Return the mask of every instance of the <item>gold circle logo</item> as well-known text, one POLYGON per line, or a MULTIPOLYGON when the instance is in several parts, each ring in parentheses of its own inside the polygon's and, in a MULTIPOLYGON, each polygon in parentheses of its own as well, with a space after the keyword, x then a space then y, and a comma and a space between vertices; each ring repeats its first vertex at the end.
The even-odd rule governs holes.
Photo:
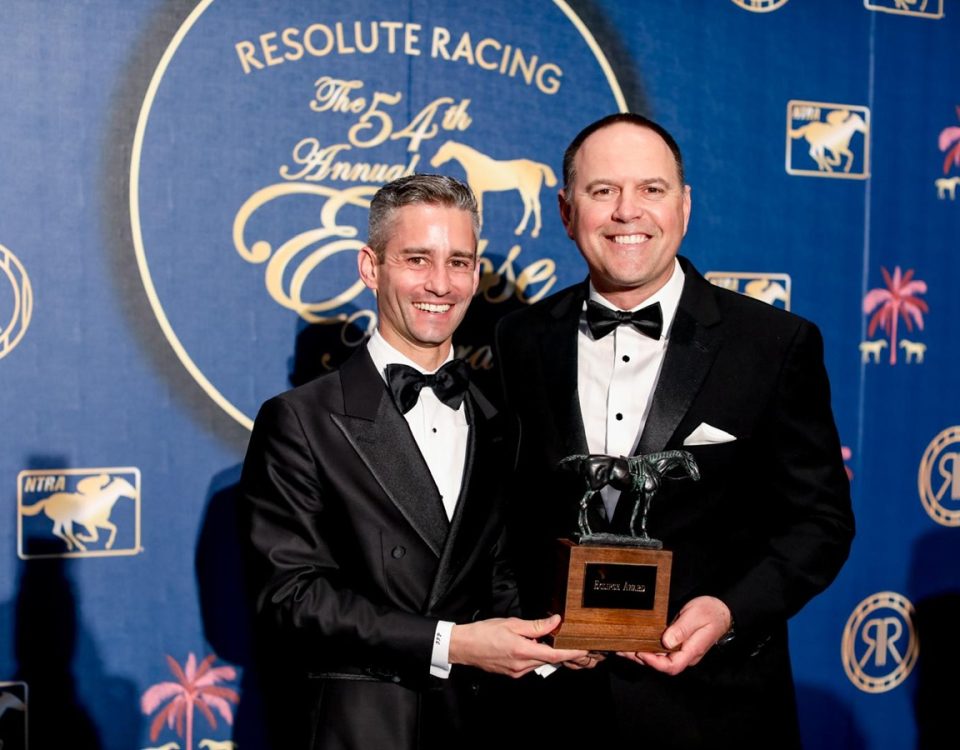
POLYGON ((921 500, 926 511, 934 521, 945 526, 955 527, 960 526, 960 426, 953 426, 944 430, 933 439, 925 451, 920 463, 918 474, 918 489, 921 500), (944 506, 945 499, 949 499, 955 505, 952 509, 944 506))
POLYGON ((852 683, 860 690, 870 693, 882 693, 894 689, 906 679, 916 664, 919 652, 919 646, 914 627, 914 607, 907 598, 897 592, 883 591, 870 596, 860 602, 847 621, 842 640, 842 659, 845 672, 852 683))
POLYGON ((770 12, 776 10, 785 5, 788 0, 731 0, 739 7, 750 12, 761 13, 770 12))
POLYGON ((0 245, 0 268, 8 281, 12 292, 12 304, 5 313, 0 309, 0 358, 6 356, 21 340, 31 320, 33 305, 33 294, 29 278, 21 262, 4 246, 0 245))

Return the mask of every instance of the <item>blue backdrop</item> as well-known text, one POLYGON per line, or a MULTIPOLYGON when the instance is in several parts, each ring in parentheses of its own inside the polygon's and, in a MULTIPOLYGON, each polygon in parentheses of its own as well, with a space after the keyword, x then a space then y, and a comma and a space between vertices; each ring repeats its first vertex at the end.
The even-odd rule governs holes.
POLYGON ((834 585, 792 620, 791 637, 805 743, 810 747, 897 748, 922 746, 950 728, 950 697, 936 686, 958 674, 955 626, 960 610, 960 408, 955 388, 960 219, 960 25, 950 0, 492 0, 483 3, 176 0, 5 0, 0 15, 0 407, 4 425, 0 477, 7 503, 0 529, 0 737, 5 747, 193 748, 264 747, 257 692, 251 685, 234 516, 235 488, 252 418, 263 399, 337 365, 376 323, 371 294, 356 285, 355 251, 363 243, 369 197, 384 180, 411 171, 442 171, 467 180, 483 196, 483 285, 457 344, 483 380, 496 378, 489 330, 499 316, 582 278, 584 265, 559 223, 555 198, 562 150, 580 127, 609 112, 628 109, 652 116, 673 132, 685 153, 694 211, 683 251, 712 281, 790 309, 820 324, 859 527, 851 558, 834 585))

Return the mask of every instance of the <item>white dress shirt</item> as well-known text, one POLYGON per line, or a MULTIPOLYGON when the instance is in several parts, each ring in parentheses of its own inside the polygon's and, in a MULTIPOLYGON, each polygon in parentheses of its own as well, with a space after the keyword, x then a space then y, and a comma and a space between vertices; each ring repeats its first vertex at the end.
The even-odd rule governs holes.
MULTIPOLYGON (((406 421, 439 491, 448 520, 452 519, 461 489, 469 436, 469 429, 464 403, 456 410, 451 409, 438 399, 431 388, 423 388, 415 406, 404 415, 406 421)), ((424 374, 431 374, 390 345, 376 329, 368 343, 368 351, 378 372, 386 383, 386 367, 391 364, 405 364, 424 374)), ((449 646, 453 622, 438 621, 432 652, 430 674, 446 679, 450 673, 449 646)), ((452 350, 444 364, 453 359, 452 350)))
MULTIPOLYGON (((631 325, 620 325, 611 333, 599 340, 593 338, 586 321, 585 312, 581 314, 578 337, 578 395, 589 452, 617 456, 630 456, 635 449, 647 420, 654 390, 659 376, 685 277, 676 259, 673 274, 663 287, 631 312, 659 302, 663 317, 663 329, 659 339, 655 340, 638 331, 631 325)), ((607 519, 612 518, 620 492, 614 488, 606 487, 600 490, 607 519)), ((611 309, 618 309, 597 292, 591 282, 588 298, 611 309)))

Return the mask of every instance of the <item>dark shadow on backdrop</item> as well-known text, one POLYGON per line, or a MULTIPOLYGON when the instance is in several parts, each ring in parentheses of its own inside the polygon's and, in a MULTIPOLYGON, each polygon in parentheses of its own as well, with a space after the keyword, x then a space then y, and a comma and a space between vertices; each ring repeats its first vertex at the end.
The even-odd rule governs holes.
MULTIPOLYGON (((340 322, 332 323, 310 324, 298 317, 293 357, 288 361, 289 371, 288 379, 291 387, 300 386, 319 376, 337 370, 344 361, 351 356, 365 339, 365 331, 357 324, 340 322)), ((356 310, 351 307, 343 311, 346 316, 352 315, 356 310)))
POLYGON ((797 702, 800 722, 802 747, 820 750, 867 750, 866 740, 853 712, 849 706, 831 692, 811 685, 797 684, 796 689, 797 702))
POLYGON ((206 507, 197 542, 195 565, 204 635, 217 657, 243 670, 238 691, 240 696, 230 736, 241 748, 267 748, 263 712, 263 695, 258 683, 253 655, 252 614, 246 593, 240 526, 238 486, 241 468, 239 464, 217 474, 210 482, 206 507))
POLYGON ((640 73, 620 33, 620 29, 613 24, 593 0, 568 0, 568 4, 585 24, 603 50, 623 93, 629 111, 653 117, 649 100, 643 86, 640 73))
MULTIPOLYGON (((69 560, 59 557, 23 561, 16 606, 15 625, 16 679, 28 684, 28 701, 29 743, 31 748, 71 748, 77 750, 97 750, 116 747, 135 747, 140 735, 138 698, 134 684, 127 680, 103 674, 102 665, 93 642, 83 629, 73 585, 68 576, 69 560), (82 684, 96 687, 96 695, 80 696, 76 673, 82 674, 82 684), (85 704, 95 700, 99 722, 94 720, 92 710, 85 704)), ((57 554, 63 552, 63 544, 59 539, 45 541, 35 540, 31 546, 33 554, 57 554)), ((112 561, 96 559, 93 564, 112 561)))
MULTIPOLYGON (((68 747, 98 749, 103 747, 101 735, 77 692, 73 670, 79 628, 75 595, 72 584, 67 577, 67 559, 54 558, 23 561, 16 607, 15 644, 17 663, 16 679, 27 683, 29 692, 28 713, 28 730, 30 745, 42 748, 68 747)), ((62 554, 63 542, 57 540, 33 540, 31 546, 32 554, 62 554)))
POLYGON ((128 59, 122 67, 118 82, 110 97, 110 117, 100 136, 99 206, 113 290, 128 324, 133 331, 142 359, 169 384, 172 396, 180 402, 195 424, 213 435, 236 454, 241 453, 248 437, 247 431, 233 419, 226 416, 198 385, 184 368, 160 329, 146 295, 137 265, 132 234, 129 200, 131 158, 135 131, 148 86, 163 54, 180 26, 197 5, 197 0, 168 0, 161 2, 144 24, 128 59))
POLYGON ((908 596, 915 606, 915 627, 920 649, 918 662, 913 677, 913 697, 918 750, 955 749, 960 744, 955 692, 947 686, 954 685, 960 669, 960 649, 957 644, 958 624, 960 620, 960 567, 957 563, 958 530, 942 528, 923 535, 914 542, 910 567, 908 596))

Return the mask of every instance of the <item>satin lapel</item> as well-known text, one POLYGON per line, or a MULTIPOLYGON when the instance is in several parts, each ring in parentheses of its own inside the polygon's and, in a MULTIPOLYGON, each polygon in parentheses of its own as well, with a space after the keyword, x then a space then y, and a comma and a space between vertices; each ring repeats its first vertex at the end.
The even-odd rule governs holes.
POLYGON ((437 604, 459 574, 463 572, 463 564, 474 550, 478 536, 486 523, 490 521, 494 498, 491 493, 491 472, 506 471, 507 467, 500 465, 493 458, 503 440, 499 416, 493 405, 471 384, 469 397, 465 401, 468 422, 471 426, 461 489, 434 582, 428 600, 430 610, 437 604))
POLYGON ((439 558, 442 552, 449 526, 438 489, 403 416, 393 402, 365 348, 345 362, 340 371, 345 414, 331 414, 331 418, 343 433, 388 498, 439 558))
POLYGON ((547 314, 547 323, 537 336, 540 348, 545 397, 549 405, 557 405, 547 410, 556 412, 558 429, 565 439, 565 455, 588 453, 587 443, 578 394, 578 352, 577 348, 579 320, 584 301, 587 295, 587 284, 585 282, 570 289, 567 295, 561 297, 547 314))
POLYGON ((659 378, 656 386, 649 416, 638 444, 637 455, 664 450, 690 406, 712 366, 722 338, 719 313, 712 292, 712 287, 685 259, 681 259, 685 277, 684 287, 670 335, 670 339, 659 378))

